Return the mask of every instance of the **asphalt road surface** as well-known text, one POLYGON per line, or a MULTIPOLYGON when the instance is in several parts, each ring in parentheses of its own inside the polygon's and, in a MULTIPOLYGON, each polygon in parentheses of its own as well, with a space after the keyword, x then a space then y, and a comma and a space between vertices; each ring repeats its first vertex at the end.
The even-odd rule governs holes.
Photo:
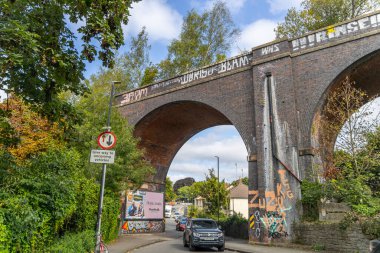
MULTIPOLYGON (((185 252, 189 252, 189 248, 183 246, 182 239, 183 232, 175 230, 175 223, 173 218, 167 218, 166 221, 166 229, 165 233, 168 240, 161 242, 157 243, 133 250, 133 253, 170 253, 185 252)), ((215 247, 210 249, 198 249, 197 252, 219 252, 215 247)), ((231 251, 226 250, 223 252, 235 252, 231 251)))

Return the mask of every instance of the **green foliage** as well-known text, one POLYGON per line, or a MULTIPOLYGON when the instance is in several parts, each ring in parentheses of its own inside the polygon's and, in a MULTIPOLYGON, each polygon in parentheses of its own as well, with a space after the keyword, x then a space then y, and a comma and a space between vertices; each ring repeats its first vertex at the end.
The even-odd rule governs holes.
POLYGON ((378 215, 378 216, 363 220, 360 224, 361 224, 362 232, 366 235, 367 235, 370 240, 376 239, 380 238, 380 215, 378 215))
MULTIPOLYGON (((107 166, 106 188, 112 192, 118 192, 127 188, 139 187, 143 182, 147 174, 154 171, 150 164, 144 159, 142 151, 137 148, 137 140, 133 137, 132 128, 128 126, 127 121, 116 109, 112 110, 111 119, 112 132, 117 136, 117 143, 114 149, 117 155, 115 159, 115 163, 107 166)), ((83 116, 85 124, 76 127, 77 133, 76 139, 71 144, 79 150, 83 157, 87 157, 91 149, 97 149, 96 138, 102 128, 106 125, 107 119, 107 111, 109 100, 110 87, 103 84, 110 84, 114 77, 111 73, 104 73, 97 76, 92 76, 91 94, 87 97, 83 97, 74 105, 78 110, 83 112, 83 116)), ((86 169, 88 176, 93 175, 95 170, 99 173, 97 175, 100 179, 100 167, 96 164, 86 164, 86 169)))
POLYGON ((85 230, 85 231, 78 233, 68 233, 58 240, 50 247, 49 246, 48 252, 55 253, 70 253, 74 252, 81 253, 85 253, 92 252, 94 248, 95 242, 95 232, 92 230, 85 230))
POLYGON ((302 199, 301 199, 303 210, 303 217, 302 217, 304 220, 313 221, 317 220, 319 216, 318 211, 318 205, 321 199, 325 195, 321 184, 317 182, 312 182, 307 180, 303 180, 301 185, 302 199))
POLYGON ((179 198, 182 199, 186 200, 188 202, 193 202, 196 197, 200 196, 201 192, 201 185, 204 183, 202 182, 195 182, 190 186, 185 186, 178 189, 179 198))
POLYGON ((8 241, 9 239, 10 233, 7 228, 8 227, 4 224, 4 220, 3 215, 4 214, 0 213, 0 253, 5 253, 9 252, 9 245, 8 241))
POLYGON ((377 8, 380 1, 376 0, 305 0, 301 2, 302 9, 298 11, 294 8, 289 9, 284 22, 279 24, 275 30, 277 38, 287 37, 290 38, 300 36, 310 31, 312 31, 356 17, 375 9, 377 8))
POLYGON ((231 15, 224 2, 218 0, 211 10, 207 11, 202 14, 198 14, 195 10, 189 12, 184 19, 181 33, 178 39, 174 39, 168 47, 168 57, 159 64, 160 71, 159 76, 162 79, 169 78, 185 72, 195 68, 214 63, 219 60, 223 59, 233 43, 239 34, 239 30, 234 25, 231 15))
POLYGON ((234 215, 224 218, 220 220, 220 224, 226 236, 230 236, 234 238, 244 239, 248 239, 248 220, 244 218, 241 214, 234 214, 234 215))
POLYGON ((312 245, 313 252, 314 251, 324 251, 326 248, 326 246, 322 244, 317 244, 319 243, 312 245))
POLYGON ((136 37, 132 37, 129 46, 129 50, 125 53, 117 57, 116 60, 115 66, 112 70, 112 74, 116 80, 120 81, 122 83, 116 87, 116 92, 120 92, 131 89, 137 88, 141 86, 143 82, 146 82, 153 77, 152 82, 155 77, 150 75, 150 73, 146 72, 153 68, 150 61, 149 55, 150 45, 148 45, 148 35, 145 30, 144 26, 136 37))
MULTIPOLYGON (((110 67, 114 65, 114 55, 116 51, 124 42, 122 25, 128 23, 129 9, 132 3, 139 0, 89 1, 85 0, 75 1, 68 0, 56 1, 46 1, 42 4, 37 0, 27 0, 7 1, 0 1, 0 89, 12 92, 21 97, 26 101, 36 106, 37 110, 54 119, 52 120, 62 119, 66 121, 74 114, 71 105, 58 97, 61 92, 70 91, 77 95, 85 94, 87 90, 83 75, 85 68, 85 61, 92 62, 97 55, 105 67, 110 67), (76 38, 72 30, 75 26, 67 21, 79 24, 78 32, 82 35, 82 51, 78 52, 75 46, 76 38)), ((76 120, 81 118, 76 116, 76 120)))
POLYGON ((232 182, 231 185, 233 185, 235 188, 239 183, 241 179, 242 183, 248 186, 248 177, 244 177, 244 178, 239 179, 232 182))
POLYGON ((220 182, 218 182, 218 178, 217 178, 213 169, 209 169, 209 175, 206 175, 206 180, 204 181, 200 187, 201 191, 199 195, 205 198, 208 205, 207 206, 207 212, 216 216, 219 211, 219 214, 222 208, 226 209, 228 206, 228 194, 227 189, 226 189, 224 180, 220 182), (218 197, 219 194, 219 199, 218 197))
POLYGON ((177 196, 176 195, 173 188, 173 183, 168 176, 167 178, 166 176, 165 187, 165 202, 169 202, 175 200, 177 196))
POLYGON ((118 235, 118 231, 120 223, 120 208, 121 206, 119 197, 117 193, 110 193, 104 196, 104 204, 102 216, 102 228, 101 226, 102 234, 102 239, 106 242, 112 241, 112 240, 116 239, 118 235))

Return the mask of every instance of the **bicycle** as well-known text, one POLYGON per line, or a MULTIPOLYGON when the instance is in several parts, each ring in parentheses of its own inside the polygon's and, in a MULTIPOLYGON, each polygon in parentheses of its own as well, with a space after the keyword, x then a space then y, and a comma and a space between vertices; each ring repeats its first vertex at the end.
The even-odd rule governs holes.
POLYGON ((102 240, 101 235, 100 237, 100 242, 96 245, 95 249, 95 253, 109 253, 108 249, 106 245, 102 240))

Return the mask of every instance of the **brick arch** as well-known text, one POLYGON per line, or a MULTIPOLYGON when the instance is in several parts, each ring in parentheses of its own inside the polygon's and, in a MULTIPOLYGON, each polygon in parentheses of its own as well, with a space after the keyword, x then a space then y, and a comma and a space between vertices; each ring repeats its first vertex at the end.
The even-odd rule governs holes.
POLYGON ((178 101, 166 104, 159 107, 150 112, 143 117, 136 123, 134 133, 136 137, 140 140, 140 147, 144 149, 145 155, 150 161, 153 166, 157 169, 157 174, 150 180, 155 183, 164 183, 168 169, 178 150, 193 136, 203 130, 212 127, 222 125, 234 125, 223 113, 211 106, 201 102, 185 100, 186 101, 178 101))
POLYGON ((379 96, 380 92, 380 50, 377 50, 361 58, 350 65, 335 77, 335 79, 330 83, 328 87, 322 95, 315 111, 311 131, 311 136, 315 147, 317 147, 316 151, 317 155, 315 159, 317 163, 321 163, 328 167, 324 155, 332 154, 337 136, 338 136, 339 132, 331 134, 328 139, 332 141, 328 143, 324 142, 326 133, 324 133, 320 123, 322 117, 330 118, 333 122, 333 116, 325 115, 323 109, 326 104, 328 96, 339 87, 341 86, 344 79, 348 76, 351 80, 355 82, 355 87, 365 91, 369 97, 379 96), (318 147, 323 147, 323 149, 318 147))

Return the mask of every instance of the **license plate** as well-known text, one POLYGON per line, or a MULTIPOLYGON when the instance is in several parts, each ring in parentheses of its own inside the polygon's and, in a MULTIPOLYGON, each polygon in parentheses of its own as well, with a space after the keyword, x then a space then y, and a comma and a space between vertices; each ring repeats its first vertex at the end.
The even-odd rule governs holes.
POLYGON ((215 240, 215 238, 209 237, 203 237, 200 239, 210 241, 212 240, 215 240))

